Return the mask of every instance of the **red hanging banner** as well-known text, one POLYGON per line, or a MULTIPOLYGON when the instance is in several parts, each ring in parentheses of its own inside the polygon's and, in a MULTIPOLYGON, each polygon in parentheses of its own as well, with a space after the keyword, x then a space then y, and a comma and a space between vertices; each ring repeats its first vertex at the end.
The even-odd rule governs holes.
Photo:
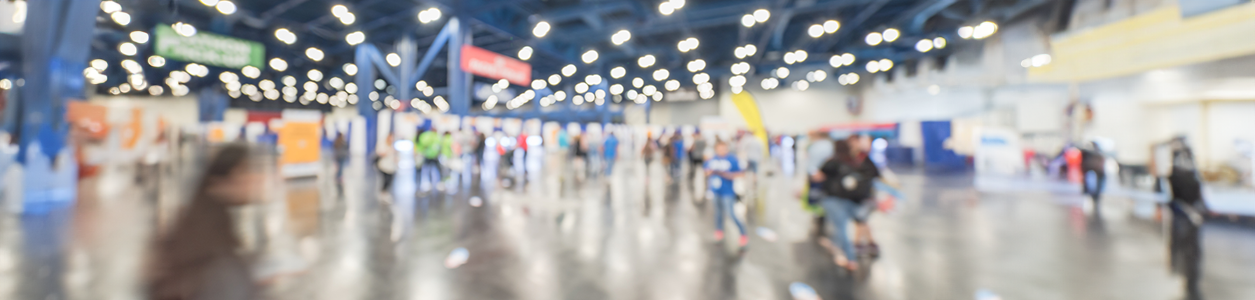
POLYGON ((481 48, 469 45, 463 45, 461 52, 461 66, 464 71, 477 75, 493 79, 505 79, 514 85, 529 86, 532 79, 531 75, 532 67, 528 63, 481 48))

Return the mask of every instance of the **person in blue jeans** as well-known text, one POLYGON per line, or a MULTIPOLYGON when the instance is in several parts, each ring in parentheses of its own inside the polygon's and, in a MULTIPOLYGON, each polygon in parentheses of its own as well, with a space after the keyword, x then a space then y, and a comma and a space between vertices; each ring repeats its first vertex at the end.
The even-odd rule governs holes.
POLYGON ((882 178, 882 172, 867 156, 861 154, 855 141, 841 140, 834 142, 833 155, 813 176, 812 180, 821 182, 824 195, 821 199, 820 203, 828 220, 835 227, 831 234, 831 242, 838 245, 843 255, 833 255, 837 265, 850 270, 858 270, 857 253, 853 241, 847 234, 847 229, 852 221, 858 224, 866 224, 867 218, 874 209, 875 202, 872 198, 875 184, 873 180, 882 178))
POLYGON ((745 227, 733 210, 733 205, 736 201, 737 196, 733 188, 733 179, 742 175, 742 171, 736 158, 728 154, 728 145, 722 141, 718 141, 715 147, 716 156, 704 163, 703 167, 709 180, 709 187, 715 197, 714 203, 716 208, 715 224, 716 228, 715 237, 716 241, 722 241, 724 236, 723 226, 725 214, 730 215, 737 227, 740 233, 738 245, 743 247, 749 243, 745 227))

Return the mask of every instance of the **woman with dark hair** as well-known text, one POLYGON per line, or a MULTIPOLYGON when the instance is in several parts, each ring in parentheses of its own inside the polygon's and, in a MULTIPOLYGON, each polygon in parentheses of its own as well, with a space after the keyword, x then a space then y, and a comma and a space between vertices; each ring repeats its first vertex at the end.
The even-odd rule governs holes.
POLYGON ((208 166, 194 197, 175 224, 157 243, 153 252, 155 259, 151 262, 148 277, 148 299, 170 300, 179 299, 253 299, 256 295, 254 282, 247 261, 236 252, 241 243, 233 228, 233 218, 230 213, 230 208, 251 203, 264 180, 254 168, 249 148, 241 144, 229 144, 220 149, 208 166))

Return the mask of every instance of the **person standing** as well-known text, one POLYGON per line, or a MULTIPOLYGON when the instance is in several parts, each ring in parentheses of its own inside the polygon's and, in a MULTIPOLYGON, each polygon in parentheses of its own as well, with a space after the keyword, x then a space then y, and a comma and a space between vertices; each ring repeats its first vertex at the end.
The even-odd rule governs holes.
POLYGON ((820 203, 828 220, 834 227, 829 240, 840 248, 841 255, 833 255, 837 265, 852 271, 858 269, 857 254, 853 241, 846 233, 850 222, 864 223, 874 208, 874 203, 871 199, 873 194, 873 180, 881 177, 881 171, 866 157, 858 158, 857 144, 858 137, 834 142, 834 154, 821 168, 815 179, 823 181, 824 195, 820 203))
POLYGON ((690 178, 697 174, 696 170, 701 166, 703 166, 703 160, 705 159, 706 141, 698 130, 691 135, 693 143, 689 149, 688 153, 690 164, 690 178))
POLYGON ((1104 188, 1106 179, 1105 174, 1105 158, 1097 141, 1091 143, 1088 149, 1084 148, 1080 148, 1081 154, 1081 168, 1083 176, 1083 193, 1091 197, 1095 207, 1098 207, 1101 194, 1104 188))
POLYGON ((715 197, 715 226, 716 230, 714 236, 716 241, 722 241, 724 237, 724 216, 729 214, 740 232, 738 245, 742 247, 747 246, 748 238, 745 226, 737 216, 733 208, 737 200, 737 196, 733 188, 733 180, 742 175, 742 171, 737 160, 729 154, 728 145, 722 141, 718 141, 715 146, 716 156, 704 163, 705 175, 710 178, 709 188, 715 197))
POLYGON ((667 150, 672 152, 672 159, 670 160, 671 168, 671 177, 679 182, 679 178, 685 151, 685 147, 683 139, 678 129, 671 137, 669 145, 672 148, 667 150))
POLYGON ((441 145, 440 138, 434 130, 429 130, 422 133, 417 137, 415 151, 422 160, 419 172, 419 188, 425 191, 438 183, 441 176, 440 171, 439 157, 441 150, 441 145))
POLYGON ((614 133, 609 133, 604 143, 605 166, 605 173, 607 176, 612 173, 613 167, 617 158, 617 153, 619 144, 619 140, 617 138, 614 133))
POLYGON ((1165 181, 1171 198, 1167 205, 1171 212, 1171 227, 1169 243, 1169 261, 1172 272, 1185 276, 1184 284, 1188 299, 1201 299, 1201 292, 1200 288, 1202 251, 1201 246, 1201 227, 1204 221, 1204 215, 1209 214, 1209 209, 1203 199, 1201 182, 1193 154, 1184 137, 1177 137, 1165 144, 1156 147, 1151 169, 1156 175, 1164 178, 1160 185, 1165 181))
POLYGON ((377 159, 375 163, 381 174, 382 185, 381 190, 386 191, 391 187, 393 177, 396 172, 398 165, 397 152, 394 145, 394 136, 389 134, 386 139, 386 144, 385 144, 377 149, 377 159))
POLYGON ((810 179, 806 195, 804 207, 814 215, 815 234, 818 236, 823 236, 825 220, 823 212, 819 205, 819 201, 823 198, 823 186, 824 178, 820 172, 821 167, 832 158, 834 151, 834 143, 827 133, 821 130, 816 130, 811 133, 809 144, 807 148, 807 158, 806 171, 810 179))

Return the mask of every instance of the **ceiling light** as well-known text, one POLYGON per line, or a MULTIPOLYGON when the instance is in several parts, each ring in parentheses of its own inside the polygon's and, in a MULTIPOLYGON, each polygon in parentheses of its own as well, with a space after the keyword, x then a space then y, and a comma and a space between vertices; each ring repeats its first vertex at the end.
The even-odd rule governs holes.
POLYGON ((401 57, 396 53, 390 53, 386 55, 385 59, 388 64, 394 67, 396 67, 400 66, 401 62, 401 57))
POLYGON ((849 73, 847 77, 847 82, 848 80, 849 84, 854 84, 858 82, 860 78, 860 76, 856 73, 849 73))
POLYGON ((879 61, 871 60, 873 61, 869 61, 866 65, 866 70, 871 73, 875 73, 880 71, 879 61))
POLYGON ((95 59, 89 62, 91 67, 96 69, 99 71, 103 71, 107 69, 108 67, 108 62, 102 59, 95 59))
POLYGON ((796 56, 794 52, 788 52, 783 55, 783 61, 787 64, 793 64, 797 62, 796 56))
MULTIPOLYGON (((994 23, 989 21, 985 21, 976 26, 973 31, 971 36, 976 39, 983 39, 993 35, 998 30, 998 26, 994 23)), ((962 35, 962 33, 959 34, 962 35)))
POLYGON ((149 57, 147 61, 150 66, 161 68, 159 67, 164 67, 166 63, 166 59, 160 56, 159 56, 154 55, 149 57))
POLYGON ((324 53, 320 50, 316 48, 312 47, 309 47, 305 52, 306 56, 312 60, 318 62, 316 61, 321 61, 324 57, 324 53))
POLYGON ((616 66, 618 67, 615 67, 610 70, 610 74, 613 79, 619 79, 625 76, 626 74, 626 70, 625 68, 621 66, 616 66))
POLYGON ((883 40, 881 33, 877 32, 873 32, 871 33, 870 33, 866 36, 865 41, 868 45, 872 46, 876 46, 880 44, 883 40))
POLYGON ((649 95, 651 95, 657 93, 657 89, 655 86, 651 85, 643 87, 642 89, 642 93, 649 95))
POLYGON ((892 69, 894 65, 894 63, 890 60, 886 59, 882 59, 879 61, 879 65, 880 71, 888 71, 892 69))
POLYGON ((813 72, 813 81, 818 82, 820 82, 825 81, 828 75, 825 70, 817 70, 813 72))
POLYGON ((775 70, 775 75, 781 79, 789 77, 790 71, 787 67, 781 67, 775 70))
POLYGON ((529 46, 525 46, 519 50, 518 53, 518 58, 525 61, 529 60, 532 57, 533 53, 533 48, 529 46))
POLYGON ((922 39, 915 45, 915 49, 923 54, 932 50, 934 46, 932 40, 928 39, 922 39))
POLYGON ((891 28, 885 30, 882 35, 884 40, 887 42, 892 42, 896 41, 897 38, 900 37, 900 33, 897 29, 891 28))
POLYGON ((693 76, 693 80, 694 84, 699 84, 708 83, 710 80, 710 75, 706 73, 698 73, 693 76))
POLYGON ((337 4, 338 5, 334 5, 331 9, 331 12, 333 16, 340 17, 344 14, 349 12, 349 11, 347 7, 343 5, 337 4))
POLYGON ((738 76, 734 76, 729 79, 729 84, 732 86, 736 87, 740 87, 745 85, 747 81, 747 77, 740 75, 736 75, 738 76))
POLYGON ((807 60, 808 58, 808 54, 806 51, 802 50, 798 50, 794 52, 795 54, 795 58, 797 62, 803 62, 807 60))
POLYGON ((799 80, 799 81, 794 82, 793 86, 795 90, 801 91, 805 91, 809 88, 809 84, 807 81, 803 80, 799 80))
POLYGON ((259 77, 260 75, 260 70, 257 68, 253 66, 246 66, 241 69, 241 73, 247 77, 250 78, 255 79, 259 77))
POLYGON ((233 14, 237 11, 237 7, 233 2, 224 0, 219 2, 215 7, 219 12, 225 15, 229 15, 233 14))
POLYGON ((834 33, 839 30, 840 26, 840 22, 833 20, 829 20, 824 22, 822 26, 825 32, 830 34, 834 33))
POLYGON ((143 44, 148 42, 149 40, 149 36, 150 35, 145 32, 141 31, 134 31, 129 34, 129 38, 136 43, 143 44))
POLYGON ((261 80, 257 85, 260 89, 265 90, 270 90, 275 89, 276 86, 274 82, 270 80, 261 80))
POLYGON ((774 89, 778 87, 779 81, 775 78, 765 78, 761 83, 761 87, 765 90, 770 90, 774 89))
POLYGON ((663 2, 659 4, 659 10, 662 15, 666 16, 670 15, 675 12, 676 8, 672 3, 668 1, 669 2, 663 2))
POLYGON ((364 33, 360 31, 356 31, 346 35, 346 42, 351 45, 357 45, 362 43, 365 41, 366 37, 364 33))
POLYGON ((602 82, 602 78, 600 75, 596 74, 592 74, 585 77, 585 83, 587 83, 594 86, 599 84, 602 82))
POLYGON ((840 55, 834 55, 830 58, 829 63, 831 67, 837 68, 842 67, 844 61, 840 55))
POLYGON ((323 73, 318 70, 314 69, 307 71, 307 77, 312 81, 321 81, 323 78, 323 73))
POLYGON ((556 85, 560 83, 562 78, 563 77, 556 74, 552 74, 554 75, 549 76, 547 82, 548 80, 549 85, 556 85))
POLYGON ((624 90, 624 86, 620 84, 614 84, 609 87, 609 90, 612 95, 620 95, 622 94, 624 90))
POLYGON ((350 25, 354 23, 356 19, 355 15, 350 12, 346 12, 341 15, 338 18, 342 24, 346 25, 350 25))
POLYGON ((587 64, 589 64, 596 61, 597 60, 599 56, 597 51, 595 50, 587 50, 581 57, 582 61, 587 64))
POLYGON ((182 36, 189 37, 194 35, 197 33, 197 29, 192 25, 187 23, 181 22, 177 22, 171 25, 175 32, 182 36))
POLYGON ((124 26, 128 25, 131 21, 131 16, 127 12, 117 11, 110 14, 111 19, 120 25, 124 26))
POLYGON ((543 89, 548 86, 547 85, 545 81, 541 79, 534 79, 531 84, 531 88, 537 90, 543 89))
POLYGON ((687 65, 687 69, 691 72, 697 72, 705 69, 706 65, 705 61, 701 59, 697 59, 697 60, 690 61, 687 65))
POLYGON ((632 83, 635 88, 641 88, 644 84, 644 82, 642 78, 637 77, 632 80, 632 83))
POLYGON ((640 57, 638 60, 638 65, 642 68, 648 68, 654 65, 656 61, 656 58, 652 55, 647 55, 640 57))
POLYGON ((293 87, 297 84, 297 80, 294 76, 288 75, 289 76, 284 76, 281 80, 284 85, 284 86, 288 86, 293 87))
POLYGON ((670 74, 668 70, 666 69, 659 69, 653 72, 653 77, 655 81, 662 81, 668 78, 670 74))
POLYGON ((849 53, 846 53, 841 55, 841 56, 843 60, 843 64, 846 66, 852 65, 856 60, 855 56, 849 53))
POLYGON ((585 83, 581 82, 578 82, 574 87, 574 91, 578 93, 585 93, 589 90, 589 85, 585 83))
POLYGON ((964 27, 960 27, 957 31, 958 35, 963 39, 970 39, 973 35, 974 31, 974 27, 972 26, 962 26, 964 27))
POLYGON ((749 44, 745 46, 744 47, 747 56, 751 56, 755 55, 757 50, 756 48, 757 47, 752 44, 749 44))
POLYGON ((353 76, 357 74, 358 69, 356 65, 352 63, 346 63, 342 68, 348 76, 353 76))
POLYGON ((664 88, 668 91, 674 91, 678 90, 681 84, 678 80, 672 79, 673 80, 669 80, 664 84, 664 88))
POLYGON ((564 66, 561 70, 562 75, 566 77, 570 77, 574 75, 578 70, 576 66, 572 64, 567 64, 569 65, 564 66))
POLYGON ((934 48, 939 49, 943 49, 945 48, 947 44, 947 40, 942 37, 938 37, 934 39, 933 38, 933 42, 934 48))
POLYGON ((817 38, 821 36, 825 33, 824 28, 822 25, 818 24, 814 24, 809 27, 807 31, 808 35, 809 35, 813 38, 817 38))
POLYGON ((747 14, 742 16, 741 20, 741 24, 745 27, 752 27, 756 22, 755 17, 751 14, 747 14))
POLYGON ((770 12, 768 10, 764 9, 757 9, 753 14, 754 18, 758 23, 762 23, 767 21, 768 20, 770 16, 770 12))
POLYGON ((104 0, 106 1, 101 1, 100 6, 103 12, 110 14, 120 11, 122 9, 121 5, 114 1, 110 0, 104 0))
POLYGON ((277 71, 282 72, 287 70, 288 64, 283 59, 279 58, 274 58, 270 60, 269 64, 271 68, 276 70, 277 71))
POLYGON ((547 35, 551 27, 549 23, 544 21, 540 21, 542 22, 537 23, 534 28, 532 32, 536 37, 541 38, 547 35))
POLYGON ((617 32, 611 36, 611 40, 613 44, 617 45, 621 45, 631 39, 631 34, 628 30, 624 29, 617 32))
POLYGON ((289 30, 285 28, 280 28, 275 31, 275 35, 277 39, 289 45, 295 43, 297 39, 295 34, 289 30))
POLYGON ((127 42, 119 44, 118 49, 121 54, 128 56, 132 56, 136 55, 137 51, 137 47, 133 43, 127 42))

